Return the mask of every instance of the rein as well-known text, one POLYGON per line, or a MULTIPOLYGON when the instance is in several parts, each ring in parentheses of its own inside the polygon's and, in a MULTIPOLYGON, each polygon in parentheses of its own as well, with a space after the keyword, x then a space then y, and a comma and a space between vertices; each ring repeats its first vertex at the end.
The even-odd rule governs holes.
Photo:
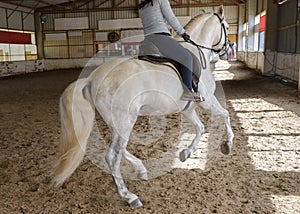
POLYGON ((201 45, 198 44, 193 41, 193 40, 190 39, 186 42, 190 43, 198 48, 200 57, 200 61, 203 69, 206 69, 207 67, 207 66, 204 53, 202 49, 206 49, 214 52, 218 54, 222 51, 226 49, 228 41, 228 38, 226 32, 225 26, 223 22, 223 21, 218 14, 214 13, 214 14, 219 20, 221 24, 221 34, 220 39, 217 44, 212 45, 215 46, 216 46, 221 43, 223 32, 224 32, 225 37, 225 41, 222 47, 217 49, 208 47, 201 45))

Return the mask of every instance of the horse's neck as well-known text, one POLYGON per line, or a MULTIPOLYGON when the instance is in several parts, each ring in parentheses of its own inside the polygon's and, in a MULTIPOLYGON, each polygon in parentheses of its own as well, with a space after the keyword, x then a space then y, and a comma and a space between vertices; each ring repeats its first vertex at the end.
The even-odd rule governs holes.
MULTIPOLYGON (((215 35, 215 26, 212 19, 210 19, 211 15, 212 14, 207 14, 200 17, 198 17, 191 22, 187 24, 185 28, 188 35, 189 34, 194 42, 198 44, 206 47, 211 48, 213 44, 215 35)), ((199 85, 199 89, 203 94, 205 90, 208 94, 213 94, 215 90, 215 80, 211 70, 210 63, 211 50, 201 48, 202 53, 203 51, 204 57, 204 61, 206 61, 206 69, 203 69, 201 73, 199 85)), ((194 54, 197 52, 196 56, 200 57, 199 53, 197 48, 191 48, 190 44, 186 44, 184 45, 186 48, 189 47, 188 49, 193 50, 194 54)))
MULTIPOLYGON (((212 47, 214 38, 215 29, 215 25, 213 25, 211 18, 210 20, 211 14, 206 14, 196 18, 185 26, 186 32, 190 35, 192 40, 198 44, 207 47, 212 47)), ((210 54, 210 51, 204 51, 208 54, 210 54)))

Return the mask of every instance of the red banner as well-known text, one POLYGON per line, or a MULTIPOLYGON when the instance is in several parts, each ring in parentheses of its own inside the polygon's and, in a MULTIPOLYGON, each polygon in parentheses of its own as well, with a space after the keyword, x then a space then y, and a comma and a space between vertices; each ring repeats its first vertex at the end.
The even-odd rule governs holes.
POLYGON ((259 32, 264 32, 265 28, 265 15, 264 15, 260 17, 260 21, 259 32))
POLYGON ((14 32, 0 31, 0 43, 15 44, 32 44, 31 39, 31 34, 29 33, 22 33, 14 32))

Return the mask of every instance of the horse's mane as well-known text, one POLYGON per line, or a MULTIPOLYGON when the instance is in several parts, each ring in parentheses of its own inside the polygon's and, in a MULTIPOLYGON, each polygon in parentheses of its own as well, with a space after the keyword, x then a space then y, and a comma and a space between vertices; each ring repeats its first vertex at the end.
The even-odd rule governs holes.
POLYGON ((206 12, 203 10, 202 9, 202 13, 192 18, 185 26, 185 30, 188 31, 191 29, 192 29, 196 26, 194 25, 200 24, 197 22, 199 22, 198 20, 204 16, 212 13, 210 12, 206 12))

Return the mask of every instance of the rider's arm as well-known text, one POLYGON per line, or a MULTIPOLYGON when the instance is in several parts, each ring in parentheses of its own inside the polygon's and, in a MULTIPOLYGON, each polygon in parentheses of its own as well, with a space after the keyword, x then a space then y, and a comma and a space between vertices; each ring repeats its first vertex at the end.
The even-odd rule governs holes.
POLYGON ((184 34, 185 30, 184 29, 174 14, 170 5, 169 0, 161 0, 159 1, 161 10, 164 17, 168 23, 175 31, 178 35, 180 35, 184 34))

